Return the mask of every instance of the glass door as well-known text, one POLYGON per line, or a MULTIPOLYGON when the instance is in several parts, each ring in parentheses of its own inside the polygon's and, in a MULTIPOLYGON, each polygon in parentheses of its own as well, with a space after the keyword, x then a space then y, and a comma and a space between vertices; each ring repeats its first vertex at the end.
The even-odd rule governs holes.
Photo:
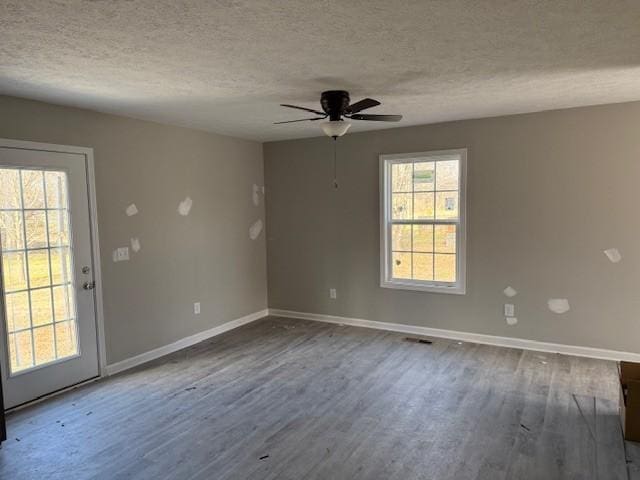
POLYGON ((2 331, 2 347, 6 365, 3 369, 5 409, 95 376, 98 372, 89 221, 89 212, 84 155, 0 148, 0 236, 3 314, 2 331))

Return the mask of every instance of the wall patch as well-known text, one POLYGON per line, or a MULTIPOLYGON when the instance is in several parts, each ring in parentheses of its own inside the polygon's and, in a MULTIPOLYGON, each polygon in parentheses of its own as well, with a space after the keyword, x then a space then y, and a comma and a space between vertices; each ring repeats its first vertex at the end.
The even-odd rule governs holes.
POLYGON ((565 313, 570 310, 570 307, 568 299, 562 298, 553 298, 548 300, 548 307, 553 313, 561 314, 565 313))
POLYGON ((609 248, 611 249, 604 250, 604 253, 612 263, 617 263, 621 261, 622 257, 618 249, 616 248, 609 248))
POLYGON ((132 251, 137 253, 138 252, 140 251, 141 247, 139 239, 136 237, 132 238, 131 239, 131 247, 132 251))
POLYGON ((249 229, 249 236, 251 240, 256 240, 259 236, 262 231, 263 227, 263 222, 259 218, 249 229))
POLYGON ((261 187, 256 184, 253 184, 252 191, 252 197, 253 203, 255 206, 259 206, 260 202, 260 195, 261 187))
POLYGON ((125 212, 127 216, 132 216, 137 214, 138 212, 138 210, 135 204, 133 203, 126 207, 125 212))
POLYGON ((183 216, 185 216, 189 215, 191 209, 193 204, 192 200, 190 197, 186 197, 183 201, 181 201, 178 207, 178 213, 183 216))
POLYGON ((503 290, 504 295, 508 297, 514 297, 518 293, 513 287, 509 286, 503 290))

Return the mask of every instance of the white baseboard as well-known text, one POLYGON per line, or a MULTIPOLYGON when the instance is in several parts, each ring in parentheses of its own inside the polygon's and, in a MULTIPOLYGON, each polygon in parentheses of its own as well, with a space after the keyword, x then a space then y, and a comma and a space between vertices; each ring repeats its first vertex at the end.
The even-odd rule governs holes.
POLYGON ((551 353, 559 353, 569 355, 617 361, 629 361, 640 362, 640 354, 636 353, 626 352, 596 348, 543 342, 532 340, 509 337, 504 337, 442 329, 376 321, 354 318, 276 309, 269 309, 269 315, 276 316, 309 320, 383 330, 463 341, 467 342, 551 353))
POLYGON ((241 326, 252 322, 262 318, 268 316, 269 310, 265 309, 234 320, 229 321, 223 324, 184 338, 172 343, 146 352, 106 366, 106 375, 112 375, 134 367, 185 348, 193 345, 241 326))

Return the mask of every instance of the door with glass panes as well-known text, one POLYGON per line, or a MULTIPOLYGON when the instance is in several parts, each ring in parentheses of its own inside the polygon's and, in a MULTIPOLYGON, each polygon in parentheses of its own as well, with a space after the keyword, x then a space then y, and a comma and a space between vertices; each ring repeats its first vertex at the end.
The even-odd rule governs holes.
POLYGON ((2 284, 2 320, 0 324, 0 348, 5 409, 10 408, 99 375, 95 315, 95 306, 86 156, 78 153, 65 153, 0 146, 0 237, 2 284))

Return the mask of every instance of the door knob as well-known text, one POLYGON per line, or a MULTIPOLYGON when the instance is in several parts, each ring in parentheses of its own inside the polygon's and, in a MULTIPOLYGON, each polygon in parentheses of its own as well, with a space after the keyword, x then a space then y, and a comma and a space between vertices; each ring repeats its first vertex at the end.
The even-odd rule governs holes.
POLYGON ((83 289, 88 290, 93 290, 95 287, 95 282, 93 281, 89 282, 85 282, 83 285, 83 289))

